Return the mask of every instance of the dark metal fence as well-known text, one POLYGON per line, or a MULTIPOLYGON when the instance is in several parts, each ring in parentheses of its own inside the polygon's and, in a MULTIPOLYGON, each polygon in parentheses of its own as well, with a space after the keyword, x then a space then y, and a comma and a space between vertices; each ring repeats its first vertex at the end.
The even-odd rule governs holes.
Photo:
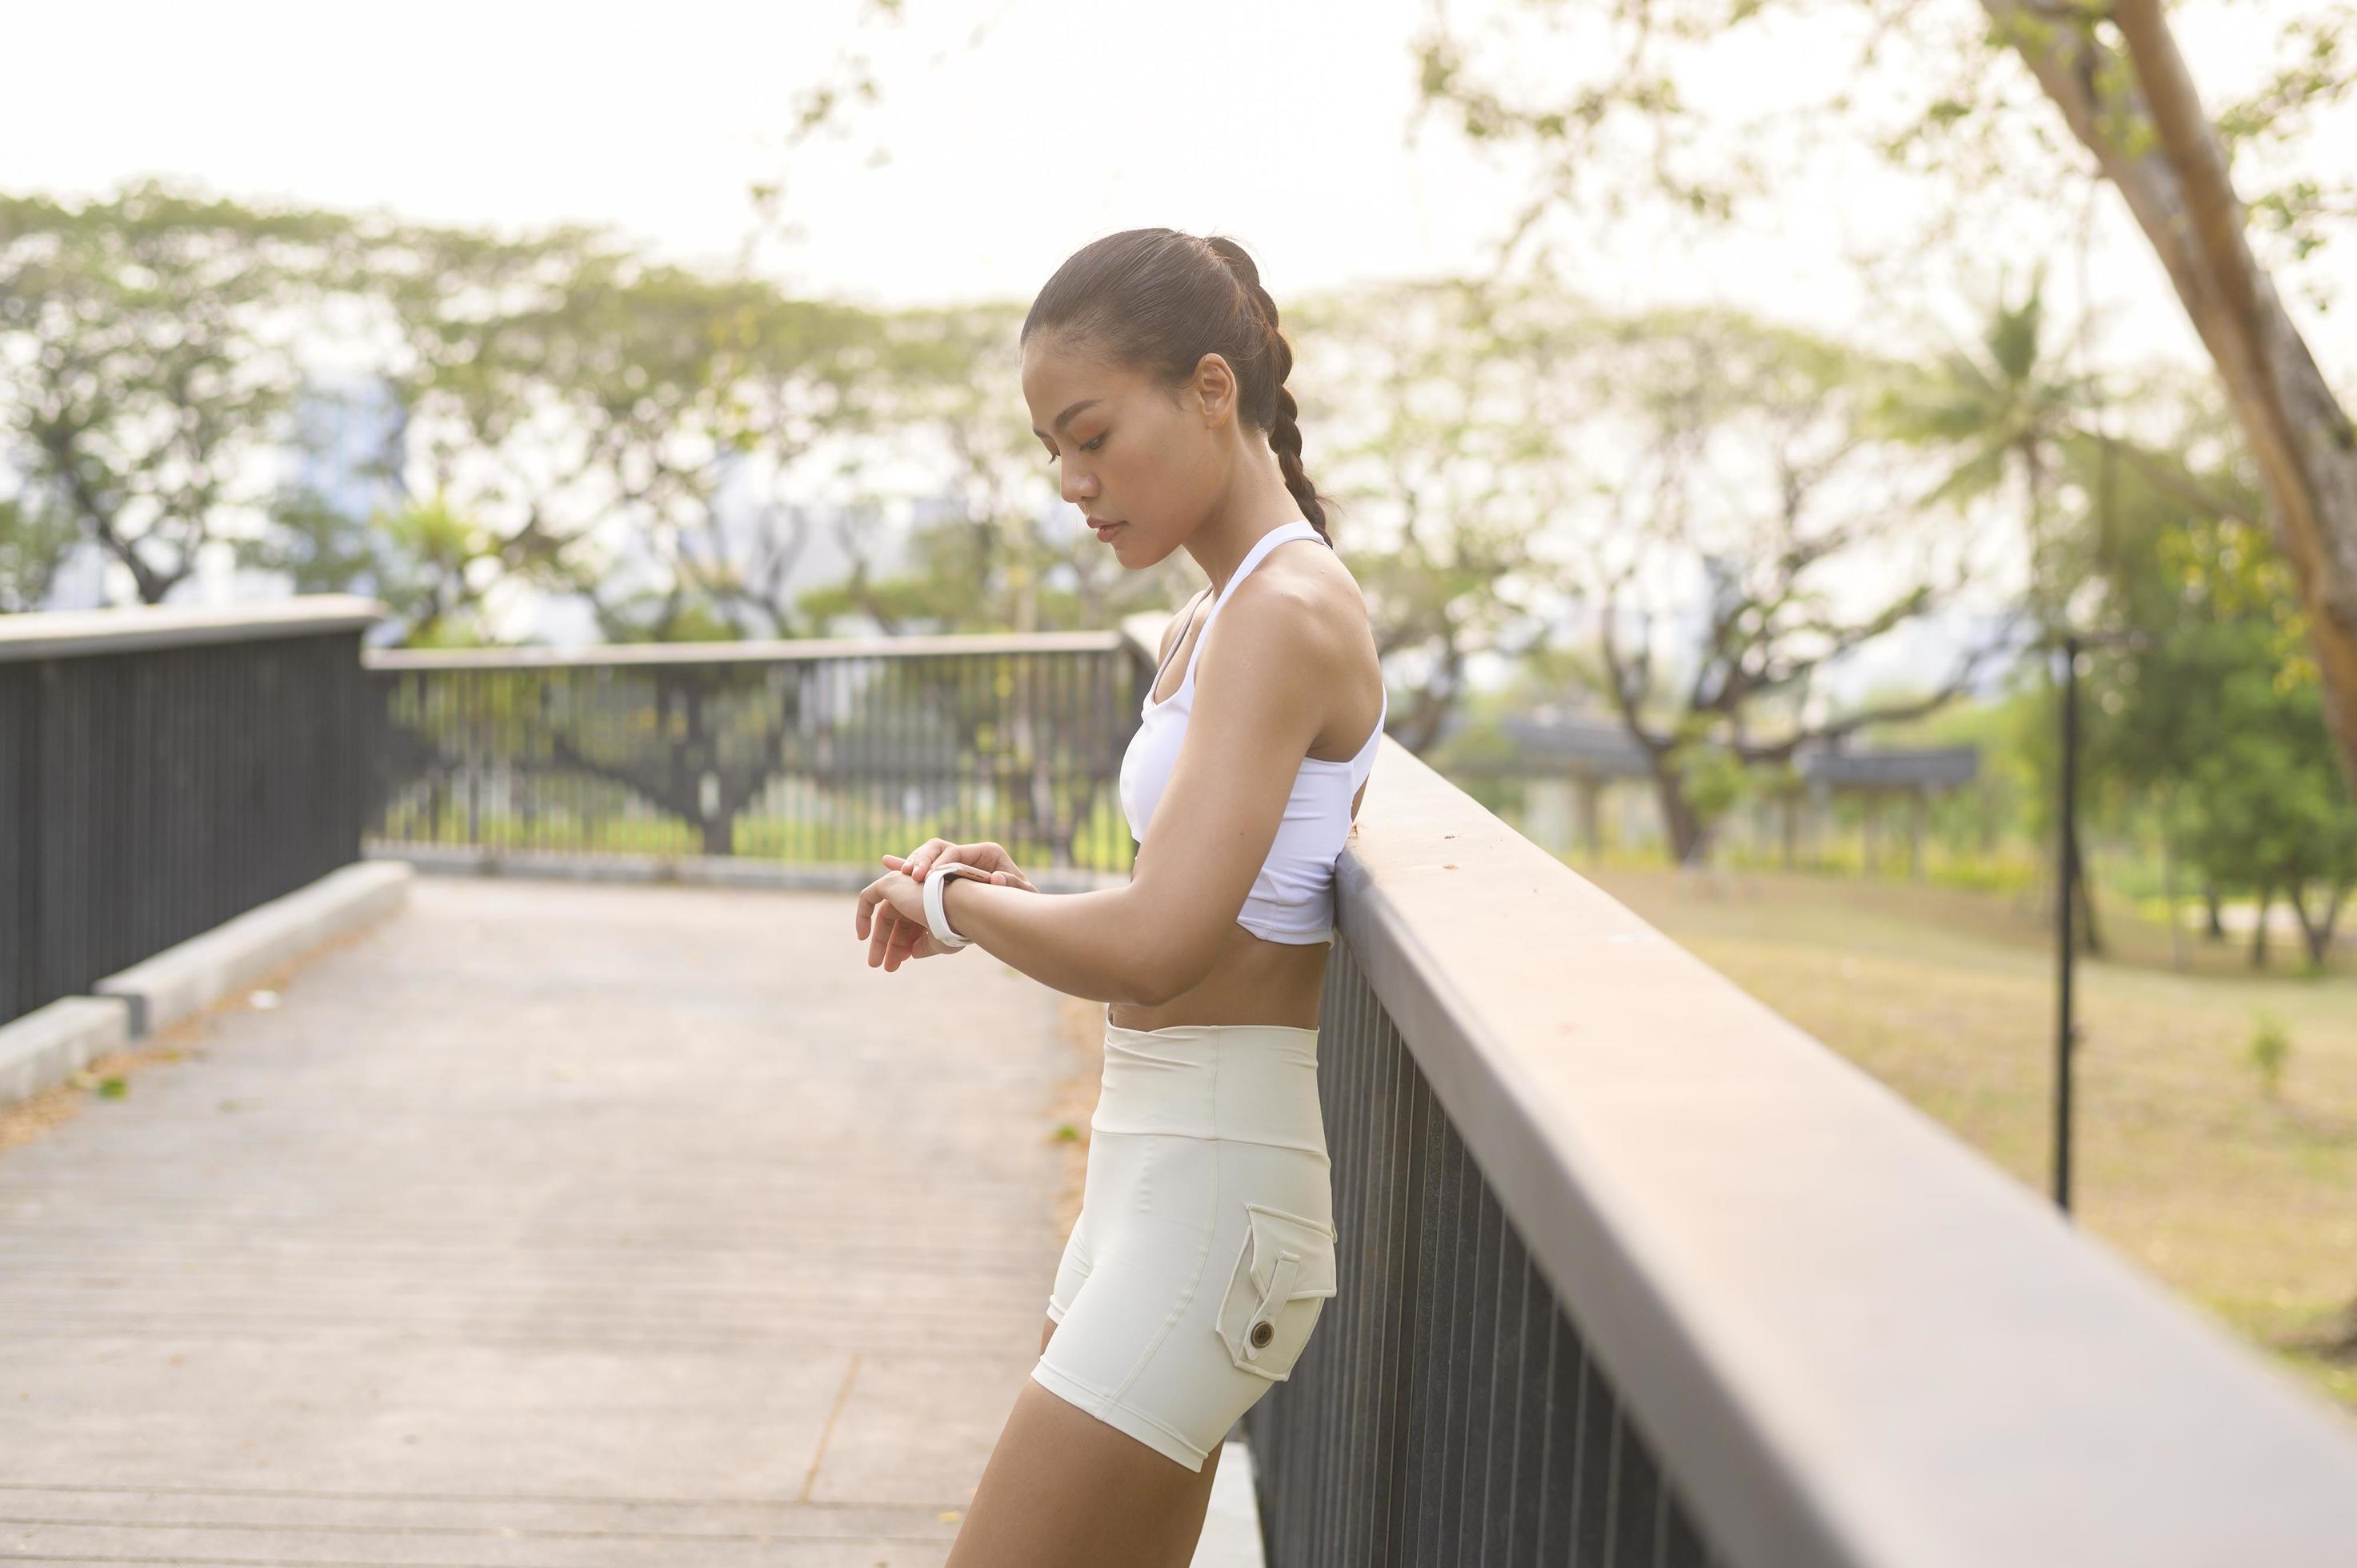
POLYGON ((1496 1193, 1344 941, 1336 942, 1329 966, 1318 1036, 1320 1095, 1327 1111, 1340 1246, 1337 1288, 1288 1384, 1247 1414, 1269 1563, 1279 1565, 1574 1565, 1577 1568, 1702 1568, 1717 1562, 1574 1322, 1501 1210, 1496 1193))
POLYGON ((17 1017, 360 858, 364 690, 358 639, 375 612, 334 598, 304 602, 250 616, 161 611, 11 618, 0 638, 0 1023, 17 1017))
POLYGON ((1116 633, 957 637, 608 648, 576 656, 519 650, 379 653, 370 658, 382 713, 377 811, 368 835, 390 846, 437 845, 581 854, 739 855, 808 864, 868 864, 934 835, 1000 840, 1026 865, 1121 871, 1134 849, 1116 796, 1119 759, 1135 725, 1142 690, 1135 657, 1116 633))

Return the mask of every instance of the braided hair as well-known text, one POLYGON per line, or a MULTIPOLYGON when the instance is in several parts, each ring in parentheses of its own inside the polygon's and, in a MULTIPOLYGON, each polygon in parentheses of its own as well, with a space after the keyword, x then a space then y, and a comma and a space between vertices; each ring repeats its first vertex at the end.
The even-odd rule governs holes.
POLYGON ((1287 487, 1306 518, 1331 548, 1326 520, 1329 503, 1304 472, 1297 403, 1284 385, 1293 364, 1292 349, 1279 328, 1279 312, 1244 247, 1225 236, 1199 237, 1165 228, 1128 230, 1092 242, 1065 261, 1036 298, 1018 335, 1022 343, 1041 328, 1068 332, 1122 363, 1147 368, 1172 386, 1189 381, 1204 354, 1217 352, 1228 362, 1239 382, 1239 414, 1247 424, 1265 433, 1287 487))

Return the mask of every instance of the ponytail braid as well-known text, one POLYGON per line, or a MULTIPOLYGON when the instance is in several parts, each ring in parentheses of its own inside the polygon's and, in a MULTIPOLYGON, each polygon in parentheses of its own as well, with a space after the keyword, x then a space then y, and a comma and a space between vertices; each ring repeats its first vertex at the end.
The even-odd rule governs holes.
POLYGON ((1273 407, 1266 424, 1268 442, 1278 457, 1282 476, 1306 517, 1331 549, 1334 544, 1326 526, 1325 502, 1306 473, 1301 460, 1302 442, 1297 401, 1285 385, 1294 361, 1291 349, 1279 328, 1279 311, 1273 298, 1260 281, 1255 263, 1238 242, 1222 235, 1207 238, 1205 244, 1235 274, 1247 306, 1261 324, 1270 374, 1273 407))

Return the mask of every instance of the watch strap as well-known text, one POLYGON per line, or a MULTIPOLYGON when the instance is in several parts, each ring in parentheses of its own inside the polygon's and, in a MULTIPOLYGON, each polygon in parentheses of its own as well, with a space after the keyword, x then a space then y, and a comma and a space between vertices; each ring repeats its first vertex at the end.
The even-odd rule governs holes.
POLYGON ((957 862, 938 862, 929 871, 923 883, 926 919, 929 932, 937 945, 947 950, 955 950, 971 944, 972 939, 959 935, 950 926, 945 910, 944 897, 948 882, 962 875, 987 881, 992 874, 982 868, 957 862))

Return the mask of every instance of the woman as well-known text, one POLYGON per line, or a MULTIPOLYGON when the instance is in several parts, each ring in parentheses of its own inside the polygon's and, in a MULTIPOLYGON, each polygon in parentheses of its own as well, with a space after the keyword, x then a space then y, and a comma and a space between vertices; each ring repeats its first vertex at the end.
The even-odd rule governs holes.
POLYGON ((1293 359, 1254 263, 1234 242, 1152 228, 1109 235, 1072 255, 1040 293, 1021 330, 1023 394, 1062 489, 1125 568, 1142 571, 1183 547, 1211 581, 1172 625, 1120 774, 1120 799, 1139 845, 1126 886, 1065 897, 1039 896, 996 844, 928 842, 861 893, 855 927, 882 968, 973 943, 1055 990, 1110 1003, 1084 1199, 1049 1294, 1040 1355, 991 1456, 950 1558, 951 1568, 1187 1564, 1192 1559, 1222 1437, 1256 1399, 1290 1374, 1334 1288, 1336 1236, 1316 1072, 1317 1022, 1331 924, 1334 865, 1362 797, 1388 705, 1362 598, 1324 532, 1325 505, 1302 469, 1296 401, 1283 387, 1293 359))

